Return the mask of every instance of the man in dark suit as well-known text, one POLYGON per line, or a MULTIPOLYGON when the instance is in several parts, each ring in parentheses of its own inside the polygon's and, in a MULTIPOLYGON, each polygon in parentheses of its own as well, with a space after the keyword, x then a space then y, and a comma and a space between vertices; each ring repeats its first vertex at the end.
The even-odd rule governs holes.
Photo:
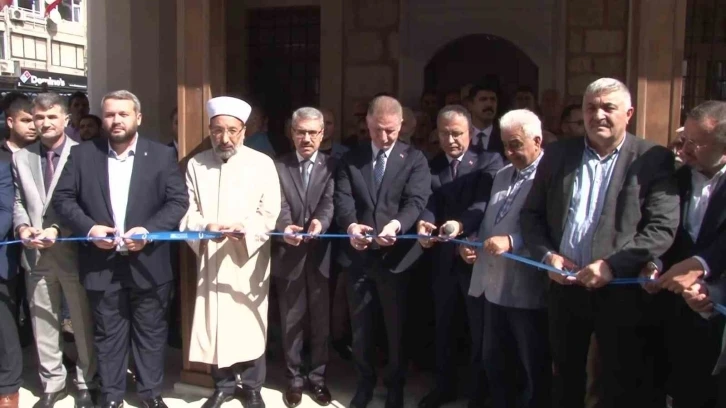
POLYGON ((276 225, 277 231, 285 231, 284 243, 276 242, 273 247, 272 274, 277 288, 281 319, 283 344, 287 366, 287 374, 290 379, 289 387, 283 395, 285 406, 292 408, 300 404, 306 379, 313 398, 319 405, 328 405, 331 401, 331 395, 325 383, 325 374, 328 361, 329 309, 329 274, 331 254, 331 240, 314 240, 293 235, 297 233, 308 233, 314 235, 326 232, 332 223, 335 160, 318 150, 321 141, 324 124, 323 114, 315 108, 303 107, 292 114, 291 135, 296 151, 280 158, 276 163, 282 194, 281 212, 276 225), (310 327, 310 371, 304 376, 301 371, 304 327, 310 327))
POLYGON ((132 236, 152 232, 176 230, 190 203, 184 180, 172 150, 166 146, 140 138, 137 131, 142 119, 139 98, 127 91, 116 91, 106 95, 102 100, 103 126, 109 137, 74 147, 58 182, 53 199, 54 210, 76 236, 87 236, 94 239, 79 246, 79 266, 80 278, 86 288, 95 320, 94 330, 102 395, 101 407, 116 408, 123 406, 129 343, 135 359, 138 395, 146 408, 166 408, 161 396, 164 365, 164 351, 167 334, 166 316, 173 277, 168 242, 150 242, 132 236))
MULTIPOLYGON (((8 256, 8 246, 4 245, 0 247, 0 328, 0 380, 0 408, 19 408, 19 396, 18 392, 22 383, 22 352, 15 319, 16 310, 15 299, 16 287, 19 279, 24 277, 18 275, 17 258, 8 256)), ((12 236, 14 192, 13 180, 10 162, 3 160, 0 163, 0 235, 8 239, 12 236)))
POLYGON ((481 152, 485 151, 499 153, 502 158, 504 158, 504 149, 501 138, 500 130, 496 120, 498 112, 499 100, 497 88, 491 84, 473 86, 470 91, 469 96, 470 102, 468 106, 471 114, 472 122, 471 150, 477 152, 481 152))
POLYGON ((689 309, 680 296, 683 291, 688 289, 702 279, 712 283, 718 281, 726 268, 726 258, 724 254, 726 246, 726 187, 724 173, 726 169, 726 102, 708 101, 696 107, 688 114, 684 127, 684 143, 681 152, 684 164, 676 173, 681 205, 681 220, 674 243, 656 266, 662 273, 657 282, 645 287, 651 293, 665 288, 654 296, 652 312, 655 319, 653 338, 657 349, 667 353, 658 361, 665 365, 657 372, 663 374, 669 389, 664 389, 661 396, 670 395, 677 406, 702 407, 714 407, 717 393, 717 384, 712 374, 714 362, 720 352, 723 327, 723 319, 706 320, 689 309))
POLYGON ((672 244, 678 222, 678 198, 673 178, 674 158, 668 150, 627 133, 626 126, 633 113, 629 91, 619 80, 602 78, 589 85, 583 98, 587 137, 571 139, 549 145, 546 149, 520 217, 523 239, 533 258, 559 269, 573 271, 575 275, 565 276, 550 271, 549 311, 551 342, 555 376, 554 387, 554 407, 583 407, 585 384, 585 364, 591 333, 595 333, 602 359, 602 379, 604 383, 604 406, 653 407, 653 376, 645 346, 643 316, 644 291, 633 285, 606 285, 615 278, 636 277, 650 259, 661 256, 672 244))
MULTIPOLYGON (((442 227, 448 220, 458 228, 463 224, 462 232, 467 236, 477 231, 485 212, 495 174, 504 165, 498 153, 472 151, 470 147, 471 116, 464 106, 452 105, 445 107, 438 113, 437 130, 441 152, 430 163, 432 193, 417 225, 418 235, 431 235, 437 227, 442 227)), ((481 368, 483 299, 468 296, 473 266, 466 263, 458 256, 455 244, 442 242, 435 245, 432 268, 432 285, 436 319, 436 386, 418 405, 422 408, 435 408, 456 399, 457 379, 453 339, 460 337, 461 333, 452 332, 456 306, 460 298, 465 303, 472 343, 471 356, 471 373, 468 377, 471 405, 483 402, 481 378, 481 368)), ((436 239, 421 239, 419 244, 426 248, 433 247, 436 239)), ((439 234, 447 236, 440 229, 439 234)))
POLYGON ((336 178, 335 207, 337 223, 352 236, 345 252, 349 263, 348 297, 352 316, 354 360, 358 374, 358 387, 350 407, 363 408, 370 402, 376 382, 373 325, 376 307, 380 304, 388 339, 388 363, 384 383, 389 388, 385 408, 399 408, 403 406, 403 391, 405 371, 405 361, 401 344, 404 319, 407 279, 406 271, 416 259, 407 255, 415 242, 396 242, 395 236, 412 230, 430 195, 430 174, 424 154, 406 144, 397 142, 402 120, 402 107, 398 101, 388 96, 373 98, 368 110, 366 120, 371 138, 371 144, 363 144, 345 154, 341 160, 336 178))

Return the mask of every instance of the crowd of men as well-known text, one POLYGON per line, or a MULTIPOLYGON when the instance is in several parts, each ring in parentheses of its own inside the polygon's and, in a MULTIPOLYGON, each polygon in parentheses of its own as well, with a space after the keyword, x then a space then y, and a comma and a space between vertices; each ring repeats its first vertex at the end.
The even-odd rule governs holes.
POLYGON ((289 136, 295 151, 275 159, 244 144, 254 107, 240 99, 224 96, 207 101, 211 149, 195 154, 181 170, 175 144, 164 145, 139 136, 142 114, 139 99, 128 91, 112 91, 101 100, 101 136, 77 143, 66 128, 70 114, 65 100, 52 93, 14 100, 7 109, 10 138, 18 149, 0 164, 0 235, 22 241, 21 276, 9 245, 0 247, 0 408, 18 408, 23 356, 16 328, 15 286, 24 279, 44 394, 35 407, 49 408, 69 394, 61 344, 64 303, 68 310, 77 346, 75 407, 122 408, 130 356, 138 394, 145 408, 166 408, 161 396, 170 307, 175 285, 174 249, 167 231, 191 232, 187 242, 197 257, 197 283, 188 360, 211 365, 216 390, 202 407, 217 408, 238 397, 246 408, 265 407, 260 391, 265 381, 270 287, 275 287, 288 385, 282 397, 286 407, 297 407, 306 393, 322 407, 333 401, 327 382, 332 309, 339 287, 329 282, 337 263, 346 270, 342 285, 349 312, 357 389, 348 407, 369 407, 378 383, 378 345, 385 351, 385 408, 402 408, 409 357, 406 350, 409 292, 417 279, 416 262, 429 255, 431 298, 435 314, 435 385, 418 407, 436 408, 458 398, 454 329, 457 299, 464 299, 471 346, 466 391, 470 407, 585 407, 640 407, 663 408, 669 396, 673 407, 726 407, 726 354, 721 351, 725 320, 715 307, 726 302, 726 213, 722 210, 726 200, 726 102, 707 101, 689 112, 675 153, 626 131, 634 112, 628 89, 618 80, 602 77, 585 89, 580 114, 584 135, 547 143, 542 119, 530 109, 514 109, 496 118, 497 93, 484 85, 472 87, 468 107, 452 103, 437 111, 436 130, 440 152, 432 157, 398 138, 406 120, 405 108, 392 96, 378 95, 369 104, 365 118, 368 138, 338 152, 326 136, 326 110, 299 107, 289 119, 289 136), (346 241, 324 237, 326 233, 346 233, 346 241), (418 239, 397 239, 413 233, 418 239))

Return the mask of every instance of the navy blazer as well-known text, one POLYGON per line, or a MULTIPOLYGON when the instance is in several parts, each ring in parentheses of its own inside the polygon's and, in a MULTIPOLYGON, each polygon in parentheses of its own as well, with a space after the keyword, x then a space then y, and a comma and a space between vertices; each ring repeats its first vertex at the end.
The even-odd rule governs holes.
MULTIPOLYGON (((125 223, 127 230, 137 226, 146 228, 149 232, 176 231, 189 206, 188 192, 173 149, 160 143, 138 137, 129 191, 125 223)), ((86 236, 94 225, 114 226, 109 187, 108 168, 109 145, 106 138, 100 138, 73 147, 54 192, 52 203, 57 214, 75 236, 86 236)), ((173 280, 168 241, 148 242, 141 251, 131 252, 126 256, 118 255, 115 250, 102 250, 90 242, 82 242, 79 247, 79 271, 81 280, 87 290, 104 291, 112 284, 143 289, 149 289, 173 280)))
MULTIPOLYGON (((0 235, 6 240, 13 240, 13 208, 15 192, 11 167, 11 163, 5 160, 0 160, 0 235)), ((0 246, 0 280, 8 280, 14 278, 18 271, 18 260, 20 244, 16 244, 11 246, 7 245, 0 246)))
MULTIPOLYGON (((422 152, 403 142, 397 141, 393 147, 387 160, 384 176, 380 188, 376 191, 373 178, 373 152, 370 142, 358 146, 344 155, 338 165, 334 197, 336 222, 344 231, 353 223, 363 224, 373 228, 376 233, 392 220, 397 219, 402 226, 398 234, 415 233, 415 224, 424 208, 431 193, 431 184, 428 164, 422 152)), ((374 242, 368 249, 361 251, 355 250, 347 241, 341 254, 340 262, 343 266, 364 265, 373 257, 380 259, 383 267, 395 273, 407 270, 416 259, 407 256, 415 240, 399 240, 393 246, 380 248, 374 242)))

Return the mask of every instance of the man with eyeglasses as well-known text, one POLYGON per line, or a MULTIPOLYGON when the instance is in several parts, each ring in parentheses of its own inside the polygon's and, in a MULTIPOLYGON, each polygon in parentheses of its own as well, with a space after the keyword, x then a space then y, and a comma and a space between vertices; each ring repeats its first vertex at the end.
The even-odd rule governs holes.
POLYGON ((266 369, 265 354, 267 335, 268 303, 271 247, 267 233, 273 230, 280 211, 280 188, 275 163, 266 155, 243 145, 245 126, 251 111, 250 105, 239 99, 228 97, 218 97, 208 100, 207 107, 212 148, 197 154, 189 161, 186 176, 190 207, 180 224, 181 231, 199 231, 220 232, 221 237, 210 240, 194 240, 188 242, 198 258, 198 283, 188 360, 212 365, 211 373, 215 383, 215 393, 203 404, 203 408, 217 408, 234 398, 236 389, 240 388, 243 406, 247 408, 264 408, 265 404, 260 392, 265 379, 266 369))
MULTIPOLYGON (((660 361, 665 364, 659 372, 665 373, 672 387, 665 390, 678 406, 701 407, 724 406, 715 404, 718 389, 716 378, 710 375, 720 351, 723 328, 723 319, 704 319, 686 306, 681 297, 707 297, 722 278, 726 265, 726 219, 724 209, 726 205, 726 119, 726 102, 707 101, 694 108, 688 115, 684 127, 680 155, 685 163, 676 173, 682 214, 674 243, 665 255, 643 272, 658 279, 656 283, 645 287, 647 291, 655 295, 655 325, 659 330, 653 336, 659 346, 656 350, 664 349, 667 353, 660 361)), ((704 317, 718 317, 714 313, 705 313, 704 317)), ((694 309, 706 312, 696 304, 694 309)))
POLYGON ((283 394, 283 401, 287 407, 292 408, 301 404, 303 390, 307 384, 312 400, 323 406, 330 404, 331 396, 325 382, 325 376, 328 359, 328 337, 330 329, 329 283, 331 252, 331 239, 318 240, 298 235, 304 233, 314 236, 327 231, 331 224, 333 216, 333 204, 335 159, 319 150, 324 131, 324 114, 315 108, 303 107, 293 113, 291 123, 291 136, 296 150, 282 157, 276 164, 282 192, 282 209, 277 221, 277 230, 285 233, 285 237, 273 243, 272 274, 277 292, 281 317, 282 337, 289 382, 287 390, 283 394), (302 349, 305 337, 310 339, 309 348, 310 364, 306 373, 302 372, 302 349))
MULTIPOLYGON (((493 152, 476 152, 470 148, 471 115, 462 105, 445 106, 439 113, 437 120, 437 136, 442 151, 430 161, 432 194, 417 224, 417 233, 421 235, 449 235, 442 230, 449 224, 457 230, 453 235, 472 234, 478 230, 488 203, 493 180, 496 172, 504 166, 500 154, 493 152)), ((472 344, 471 355, 471 373, 467 377, 470 406, 479 406, 483 404, 482 375, 481 358, 483 303, 478 297, 467 296, 472 274, 472 266, 466 263, 458 256, 455 244, 437 241, 433 238, 419 240, 421 247, 433 249, 433 260, 431 280, 435 314, 435 344, 436 352, 435 387, 418 405, 422 408, 435 408, 455 400, 458 381, 456 373, 454 340, 464 334, 454 329, 465 326, 454 325, 458 302, 465 301, 472 344)))
POLYGON ((578 137, 583 137, 586 133, 584 124, 582 106, 575 104, 566 106, 562 113, 561 120, 561 139, 573 138, 578 137))

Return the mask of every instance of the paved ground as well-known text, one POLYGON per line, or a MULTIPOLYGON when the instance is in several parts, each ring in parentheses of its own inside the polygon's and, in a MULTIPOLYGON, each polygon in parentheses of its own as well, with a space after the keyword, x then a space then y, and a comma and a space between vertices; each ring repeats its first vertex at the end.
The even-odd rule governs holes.
MULTIPOLYGON (((165 386, 163 396, 166 403, 170 408, 183 407, 195 408, 201 406, 205 400, 198 392, 207 392, 211 394, 212 390, 183 388, 175 385, 178 381, 181 364, 181 350, 170 349, 167 357, 165 386)), ((333 358, 328 373, 328 384, 334 399, 333 407, 346 407, 355 391, 355 377, 352 364, 339 358, 336 353, 332 353, 333 358)), ((268 371, 267 382, 262 394, 268 408, 285 408, 281 397, 286 385, 282 363, 278 357, 268 361, 268 371)), ((31 346, 24 350, 25 369, 24 374, 24 386, 20 392, 21 408, 31 408, 42 391, 37 374, 35 351, 31 346)), ((410 371, 406 391, 405 408, 416 408, 419 400, 427 392, 431 379, 430 373, 410 371)), ((383 407, 386 394, 385 388, 378 386, 374 399, 368 407, 375 408, 383 407)), ((127 393, 126 404, 131 407, 139 407, 139 402, 135 395, 132 383, 127 393)), ((56 408, 74 408, 74 398, 70 396, 56 404, 56 408)), ((306 395, 300 408, 313 408, 320 407, 306 395)), ((241 408, 241 404, 236 400, 225 404, 225 408, 241 408)), ((461 400, 446 407, 466 407, 466 401, 461 400)))

